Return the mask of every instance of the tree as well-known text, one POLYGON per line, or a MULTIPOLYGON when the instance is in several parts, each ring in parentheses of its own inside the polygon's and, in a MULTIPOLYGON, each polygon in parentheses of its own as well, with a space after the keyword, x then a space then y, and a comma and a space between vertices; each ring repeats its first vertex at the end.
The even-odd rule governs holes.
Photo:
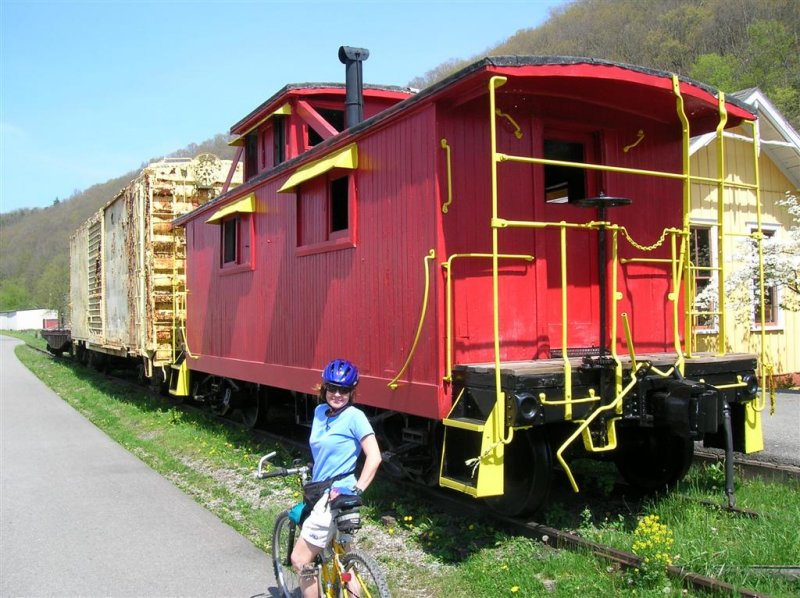
MULTIPOLYGON (((786 191, 785 198, 777 203, 786 208, 793 222, 792 226, 788 228, 785 236, 771 236, 763 239, 762 246, 764 273, 764 287, 777 289, 778 306, 783 310, 795 312, 800 311, 800 202, 796 195, 786 191)), ((742 242, 734 253, 739 267, 733 270, 725 280, 726 306, 734 316, 737 322, 744 324, 759 320, 761 297, 759 281, 759 258, 757 240, 749 238, 742 242)), ((696 298, 695 305, 702 311, 712 311, 717 308, 718 282, 714 278, 696 298)))
POLYGON ((12 311, 31 307, 31 299, 27 290, 21 285, 13 281, 5 280, 0 283, 0 311, 12 311))
POLYGON ((739 66, 737 58, 732 55, 727 55, 723 56, 716 53, 710 53, 699 56, 696 61, 690 72, 691 77, 695 79, 709 84, 720 89, 727 90, 733 90, 740 89, 738 82, 738 74, 739 66))
POLYGON ((797 123, 800 119, 800 40, 785 23, 772 19, 754 20, 748 27, 746 41, 737 52, 721 54, 714 52, 698 55, 689 72, 692 77, 728 92, 757 86, 767 94, 789 122, 797 123))

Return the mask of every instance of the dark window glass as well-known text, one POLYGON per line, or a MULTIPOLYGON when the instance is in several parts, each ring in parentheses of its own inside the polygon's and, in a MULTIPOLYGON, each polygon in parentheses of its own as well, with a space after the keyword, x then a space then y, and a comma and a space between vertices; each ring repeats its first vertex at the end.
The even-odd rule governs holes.
POLYGON ((345 176, 331 181, 330 186, 330 231, 333 232, 349 229, 349 199, 348 195, 349 185, 349 177, 345 176))
POLYGON ((253 131, 245 135, 244 178, 246 181, 253 177, 258 173, 258 136, 257 131, 253 131))
POLYGON ((237 240, 238 218, 232 218, 223 222, 222 227, 223 241, 222 245, 223 249, 223 264, 235 263, 237 258, 237 240))
MULTIPOLYGON (((585 170, 580 168, 552 165, 544 165, 545 183, 545 192, 546 202, 559 203, 573 202, 586 197, 586 185, 585 170)), ((585 152, 583 143, 546 139, 544 139, 544 159, 585 163, 585 152)))
POLYGON ((273 117, 273 157, 274 155, 273 165, 276 166, 284 161, 285 161, 285 147, 286 143, 285 126, 285 117, 282 115, 277 115, 273 117))
MULTIPOLYGON (((344 128, 344 111, 340 110, 319 108, 315 106, 315 109, 325 120, 339 132, 341 132, 344 128)), ((308 127, 308 140, 309 146, 315 146, 323 141, 322 137, 310 127, 308 127)))

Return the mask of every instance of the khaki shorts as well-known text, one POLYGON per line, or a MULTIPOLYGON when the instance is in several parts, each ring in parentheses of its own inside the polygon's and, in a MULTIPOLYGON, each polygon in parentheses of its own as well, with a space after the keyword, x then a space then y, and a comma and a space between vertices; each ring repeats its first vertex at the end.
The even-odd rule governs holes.
POLYGON ((301 532, 301 537, 308 543, 320 548, 326 547, 332 538, 334 531, 334 523, 333 518, 329 504, 329 492, 326 491, 316 504, 308 517, 303 524, 301 532))

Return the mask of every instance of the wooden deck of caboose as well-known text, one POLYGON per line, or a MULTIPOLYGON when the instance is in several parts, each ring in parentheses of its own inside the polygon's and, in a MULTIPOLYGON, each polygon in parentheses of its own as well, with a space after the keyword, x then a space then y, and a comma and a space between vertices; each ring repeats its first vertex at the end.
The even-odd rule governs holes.
MULTIPOLYGON (((563 386, 565 374, 565 363, 563 358, 500 362, 501 384, 505 387, 522 387, 549 388, 563 386)), ((702 352, 684 358, 684 376, 693 379, 744 370, 755 370, 757 362, 757 355, 747 353, 730 353, 723 356, 710 352, 702 352)), ((469 386, 494 386, 495 362, 458 364, 453 367, 453 381, 458 384, 469 386)), ((675 353, 645 353, 636 355, 636 362, 640 364, 647 362, 659 370, 664 371, 674 366, 679 359, 675 353)), ((592 361, 582 357, 568 357, 572 375, 577 375, 593 367, 592 361)), ((623 368, 623 376, 628 376, 633 368, 631 356, 627 354, 617 356, 623 368)))

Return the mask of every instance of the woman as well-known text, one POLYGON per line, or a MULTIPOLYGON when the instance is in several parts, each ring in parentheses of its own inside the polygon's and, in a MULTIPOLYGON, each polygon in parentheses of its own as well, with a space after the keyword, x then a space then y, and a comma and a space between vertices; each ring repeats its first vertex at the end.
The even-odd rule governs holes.
POLYGON ((314 598, 318 596, 316 570, 313 564, 315 557, 331 540, 335 525, 328 503, 341 494, 361 494, 371 483, 381 462, 380 450, 371 425, 362 411, 353 406, 358 378, 357 366, 346 360, 335 359, 326 366, 322 374, 323 383, 320 392, 322 402, 315 410, 310 439, 313 462, 312 482, 331 481, 331 486, 316 503, 303 524, 300 537, 296 543, 291 556, 292 565, 299 575, 300 587, 305 598, 314 598), (357 480, 355 474, 356 461, 363 450, 367 459, 357 480))

